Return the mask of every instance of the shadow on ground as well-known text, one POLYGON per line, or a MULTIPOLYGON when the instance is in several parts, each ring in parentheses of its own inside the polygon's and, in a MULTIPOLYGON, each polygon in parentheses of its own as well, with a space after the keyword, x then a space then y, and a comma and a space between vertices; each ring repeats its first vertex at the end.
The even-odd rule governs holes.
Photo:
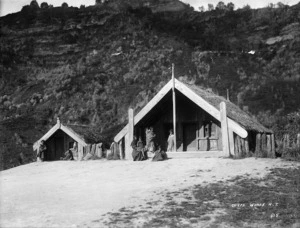
MULTIPOLYGON (((112 213, 108 213, 98 220, 93 221, 94 226, 100 222, 109 227, 204 227, 266 227, 290 227, 300 225, 300 169, 294 168, 277 168, 272 170, 266 177, 259 179, 247 178, 247 175, 236 177, 227 181, 221 181, 206 185, 197 185, 190 189, 182 189, 178 191, 164 193, 160 193, 164 200, 160 201, 150 201, 144 206, 132 208, 121 208, 118 212, 112 213)), ((199 178, 201 178, 201 170, 198 171, 199 178)))

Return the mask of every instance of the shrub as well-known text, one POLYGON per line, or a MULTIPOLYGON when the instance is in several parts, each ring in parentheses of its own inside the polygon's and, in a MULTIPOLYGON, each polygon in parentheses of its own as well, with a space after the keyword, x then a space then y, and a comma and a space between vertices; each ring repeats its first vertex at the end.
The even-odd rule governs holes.
POLYGON ((39 6, 36 0, 32 0, 30 4, 30 8, 31 7, 35 9, 38 9, 39 7, 39 6))
POLYGON ((268 157, 268 153, 267 150, 263 149, 259 150, 261 151, 255 152, 255 156, 259 158, 267 158, 268 157))
POLYGON ((282 158, 283 158, 290 161, 300 161, 300 146, 292 146, 294 147, 289 147, 284 149, 282 154, 282 158))
POLYGON ((47 2, 43 2, 42 4, 41 2, 41 7, 42 9, 46 9, 50 7, 49 6, 47 2))
POLYGON ((63 3, 62 4, 62 8, 68 8, 68 4, 65 2, 63 3))

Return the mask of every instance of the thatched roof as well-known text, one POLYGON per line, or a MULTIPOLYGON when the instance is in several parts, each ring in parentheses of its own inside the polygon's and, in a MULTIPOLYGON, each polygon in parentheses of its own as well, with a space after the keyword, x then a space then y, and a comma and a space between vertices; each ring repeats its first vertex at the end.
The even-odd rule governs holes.
MULTIPOLYGON (((134 116, 134 123, 135 125, 145 117, 166 95, 171 91, 174 83, 176 91, 178 90, 180 92, 192 101, 202 108, 212 116, 220 121, 220 104, 223 100, 227 106, 227 115, 228 125, 231 129, 234 132, 243 138, 247 137, 247 131, 252 131, 269 133, 273 133, 272 130, 266 128, 255 119, 245 112, 243 111, 237 106, 224 98, 197 86, 193 84, 184 83, 176 79, 175 78, 174 82, 171 80, 143 107, 138 114, 134 116)), ((114 138, 114 142, 119 142, 128 132, 128 123, 114 138)))
POLYGON ((75 140, 80 144, 84 146, 88 144, 93 144, 101 142, 99 134, 98 135, 95 127, 94 127, 83 125, 65 125, 61 123, 59 119, 57 119, 57 123, 44 135, 37 141, 34 144, 32 149, 37 150, 41 140, 45 140, 46 141, 54 134, 59 130, 61 130, 67 134, 75 140))
POLYGON ((67 127, 76 134, 83 138, 86 143, 90 144, 99 143, 101 140, 99 134, 97 134, 97 130, 93 126, 81 125, 76 125, 66 124, 68 125, 64 125, 67 127))
POLYGON ((238 123, 242 126, 247 130, 251 130, 255 131, 260 132, 272 133, 272 130, 268 129, 261 124, 256 120, 248 114, 239 108, 238 106, 224 98, 202 88, 193 84, 189 84, 180 82, 184 84, 202 98, 219 110, 220 110, 220 104, 223 100, 226 104, 227 108, 227 116, 238 123))

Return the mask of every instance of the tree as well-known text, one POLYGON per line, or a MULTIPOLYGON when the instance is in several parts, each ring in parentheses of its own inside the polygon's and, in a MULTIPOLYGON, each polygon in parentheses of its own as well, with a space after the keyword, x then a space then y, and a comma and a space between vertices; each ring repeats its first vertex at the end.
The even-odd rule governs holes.
POLYGON ((199 11, 202 12, 206 11, 205 10, 204 6, 200 6, 202 7, 199 7, 199 11))
POLYGON ((231 2, 230 1, 227 5, 227 9, 230 11, 233 11, 235 7, 235 5, 231 2))
POLYGON ((49 6, 47 2, 43 2, 42 4, 41 2, 41 7, 42 9, 46 9, 50 7, 49 6))
POLYGON ((278 2, 277 5, 278 8, 283 8, 287 5, 284 5, 282 2, 278 2))
POLYGON ((63 3, 62 4, 63 9, 64 8, 68 8, 68 4, 65 2, 63 3))
POLYGON ((32 0, 30 4, 30 7, 37 9, 40 8, 39 5, 36 0, 32 0))
POLYGON ((275 8, 275 4, 273 3, 269 3, 268 6, 268 8, 275 8))
POLYGON ((213 4, 208 4, 208 11, 210 11, 214 10, 214 8, 213 4))
POLYGON ((28 5, 26 5, 22 7, 21 12, 28 12, 30 10, 30 6, 28 5))
POLYGON ((244 8, 241 9, 247 10, 251 10, 250 4, 249 6, 248 4, 242 7, 244 8))
POLYGON ((216 6, 216 10, 226 10, 226 6, 224 2, 222 1, 220 1, 216 6))

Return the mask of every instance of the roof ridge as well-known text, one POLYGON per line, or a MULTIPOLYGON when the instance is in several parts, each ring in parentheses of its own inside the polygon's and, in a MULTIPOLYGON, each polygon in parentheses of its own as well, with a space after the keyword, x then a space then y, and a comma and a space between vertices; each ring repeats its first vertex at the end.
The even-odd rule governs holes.
POLYGON ((75 124, 64 124, 67 126, 80 126, 87 127, 91 127, 91 125, 75 124))

